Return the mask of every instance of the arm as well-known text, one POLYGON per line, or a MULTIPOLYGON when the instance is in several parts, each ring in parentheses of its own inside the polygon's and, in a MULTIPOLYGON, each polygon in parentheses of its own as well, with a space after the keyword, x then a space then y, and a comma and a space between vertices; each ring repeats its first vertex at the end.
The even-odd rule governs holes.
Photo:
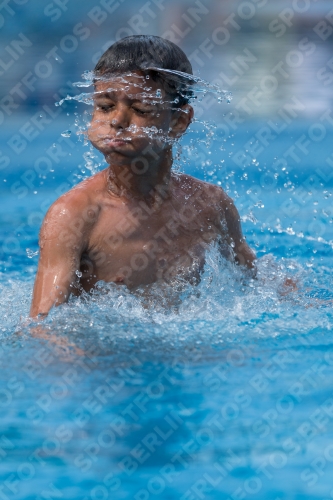
POLYGON ((229 243, 233 248, 236 262, 241 265, 248 267, 250 269, 255 269, 254 261, 256 260, 255 254, 248 245, 242 233, 239 214, 231 198, 224 193, 223 194, 223 210, 228 231, 229 239, 229 243))
POLYGON ((80 260, 84 245, 84 231, 74 231, 75 216, 73 209, 70 204, 58 201, 51 207, 44 220, 40 234, 40 256, 36 278, 33 293, 30 315, 33 318, 39 315, 47 315, 51 308, 67 301, 70 295, 71 291, 75 291, 78 280, 76 273, 79 269, 80 265, 80 260))

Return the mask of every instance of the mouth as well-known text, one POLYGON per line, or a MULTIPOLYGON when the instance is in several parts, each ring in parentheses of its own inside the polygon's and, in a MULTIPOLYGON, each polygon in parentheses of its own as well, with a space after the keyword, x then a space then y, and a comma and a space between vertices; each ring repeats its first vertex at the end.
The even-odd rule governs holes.
POLYGON ((103 140, 103 142, 106 146, 111 147, 120 147, 125 145, 129 143, 130 141, 127 139, 122 139, 114 137, 104 137, 103 140))

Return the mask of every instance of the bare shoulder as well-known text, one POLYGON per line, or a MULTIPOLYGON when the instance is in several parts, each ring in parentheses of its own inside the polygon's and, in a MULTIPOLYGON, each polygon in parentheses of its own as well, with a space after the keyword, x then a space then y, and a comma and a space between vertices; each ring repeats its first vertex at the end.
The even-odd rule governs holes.
POLYGON ((187 175, 181 175, 178 180, 182 189, 187 191, 187 194, 192 194, 194 200, 200 195, 200 205, 205 207, 204 213, 213 219, 217 217, 221 223, 221 234, 233 248, 234 257, 236 262, 250 269, 254 269, 255 255, 248 245, 242 233, 239 213, 233 201, 222 188, 194 178, 187 175))
POLYGON ((220 210, 226 211, 236 209, 233 201, 221 187, 215 185, 198 179, 186 174, 177 174, 178 182, 181 187, 186 193, 195 197, 199 195, 202 199, 206 199, 210 207, 220 210))
POLYGON ((103 190, 103 171, 90 178, 83 181, 61 196, 51 205, 44 219, 40 233, 40 239, 46 238, 49 239, 57 236, 60 230, 79 227, 81 232, 95 222, 99 215, 101 203, 100 203, 103 190))

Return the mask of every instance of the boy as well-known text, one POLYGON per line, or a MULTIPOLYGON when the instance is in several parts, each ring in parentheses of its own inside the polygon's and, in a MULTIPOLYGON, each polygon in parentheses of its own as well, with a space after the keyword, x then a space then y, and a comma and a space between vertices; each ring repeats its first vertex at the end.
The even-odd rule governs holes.
POLYGON ((181 73, 192 74, 191 64, 181 49, 172 43, 159 37, 138 35, 125 38, 112 45, 102 56, 94 69, 94 111, 88 134, 89 140, 105 157, 108 167, 75 187, 56 201, 48 211, 40 231, 40 258, 34 289, 30 315, 36 317, 46 315, 52 307, 67 301, 71 293, 78 295, 81 290, 89 291, 100 280, 122 284, 133 290, 141 285, 168 282, 178 277, 194 284, 198 282, 204 263, 204 253, 209 244, 216 242, 225 257, 249 268, 254 267, 255 256, 243 238, 238 213, 232 201, 221 188, 200 181, 188 175, 172 173, 172 143, 184 134, 193 117, 193 110, 188 101, 189 93, 186 86, 189 77, 181 73))

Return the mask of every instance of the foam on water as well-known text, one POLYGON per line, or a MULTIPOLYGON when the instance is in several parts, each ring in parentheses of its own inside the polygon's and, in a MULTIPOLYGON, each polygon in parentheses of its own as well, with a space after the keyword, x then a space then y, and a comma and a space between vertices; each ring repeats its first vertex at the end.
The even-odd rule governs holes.
MULTIPOLYGON (((199 345, 213 351, 223 348, 229 343, 249 342, 259 338, 269 338, 306 333, 320 324, 325 329, 330 328, 330 318, 322 315, 323 309, 330 305, 333 298, 326 276, 319 288, 317 277, 311 268, 306 269, 295 260, 283 259, 278 262, 272 255, 267 255, 257 261, 257 274, 255 278, 242 268, 223 259, 217 248, 213 247, 207 252, 205 268, 198 286, 193 286, 181 279, 175 279, 167 284, 156 284, 139 288, 132 293, 123 285, 99 283, 93 292, 83 294, 80 298, 72 297, 68 304, 53 309, 47 318, 41 323, 47 339, 48 334, 56 334, 74 340, 77 345, 83 347, 86 342, 101 342, 104 349, 116 348, 118 352, 135 348, 135 352, 148 351, 161 355, 192 344, 199 345), (292 277, 297 286, 296 290, 286 287, 284 283, 286 276, 292 277)), ((0 313, 3 317, 1 338, 9 337, 14 331, 21 330, 25 332, 25 338, 29 338, 32 326, 24 326, 28 314, 32 284, 12 279, 1 283, 0 313)))

